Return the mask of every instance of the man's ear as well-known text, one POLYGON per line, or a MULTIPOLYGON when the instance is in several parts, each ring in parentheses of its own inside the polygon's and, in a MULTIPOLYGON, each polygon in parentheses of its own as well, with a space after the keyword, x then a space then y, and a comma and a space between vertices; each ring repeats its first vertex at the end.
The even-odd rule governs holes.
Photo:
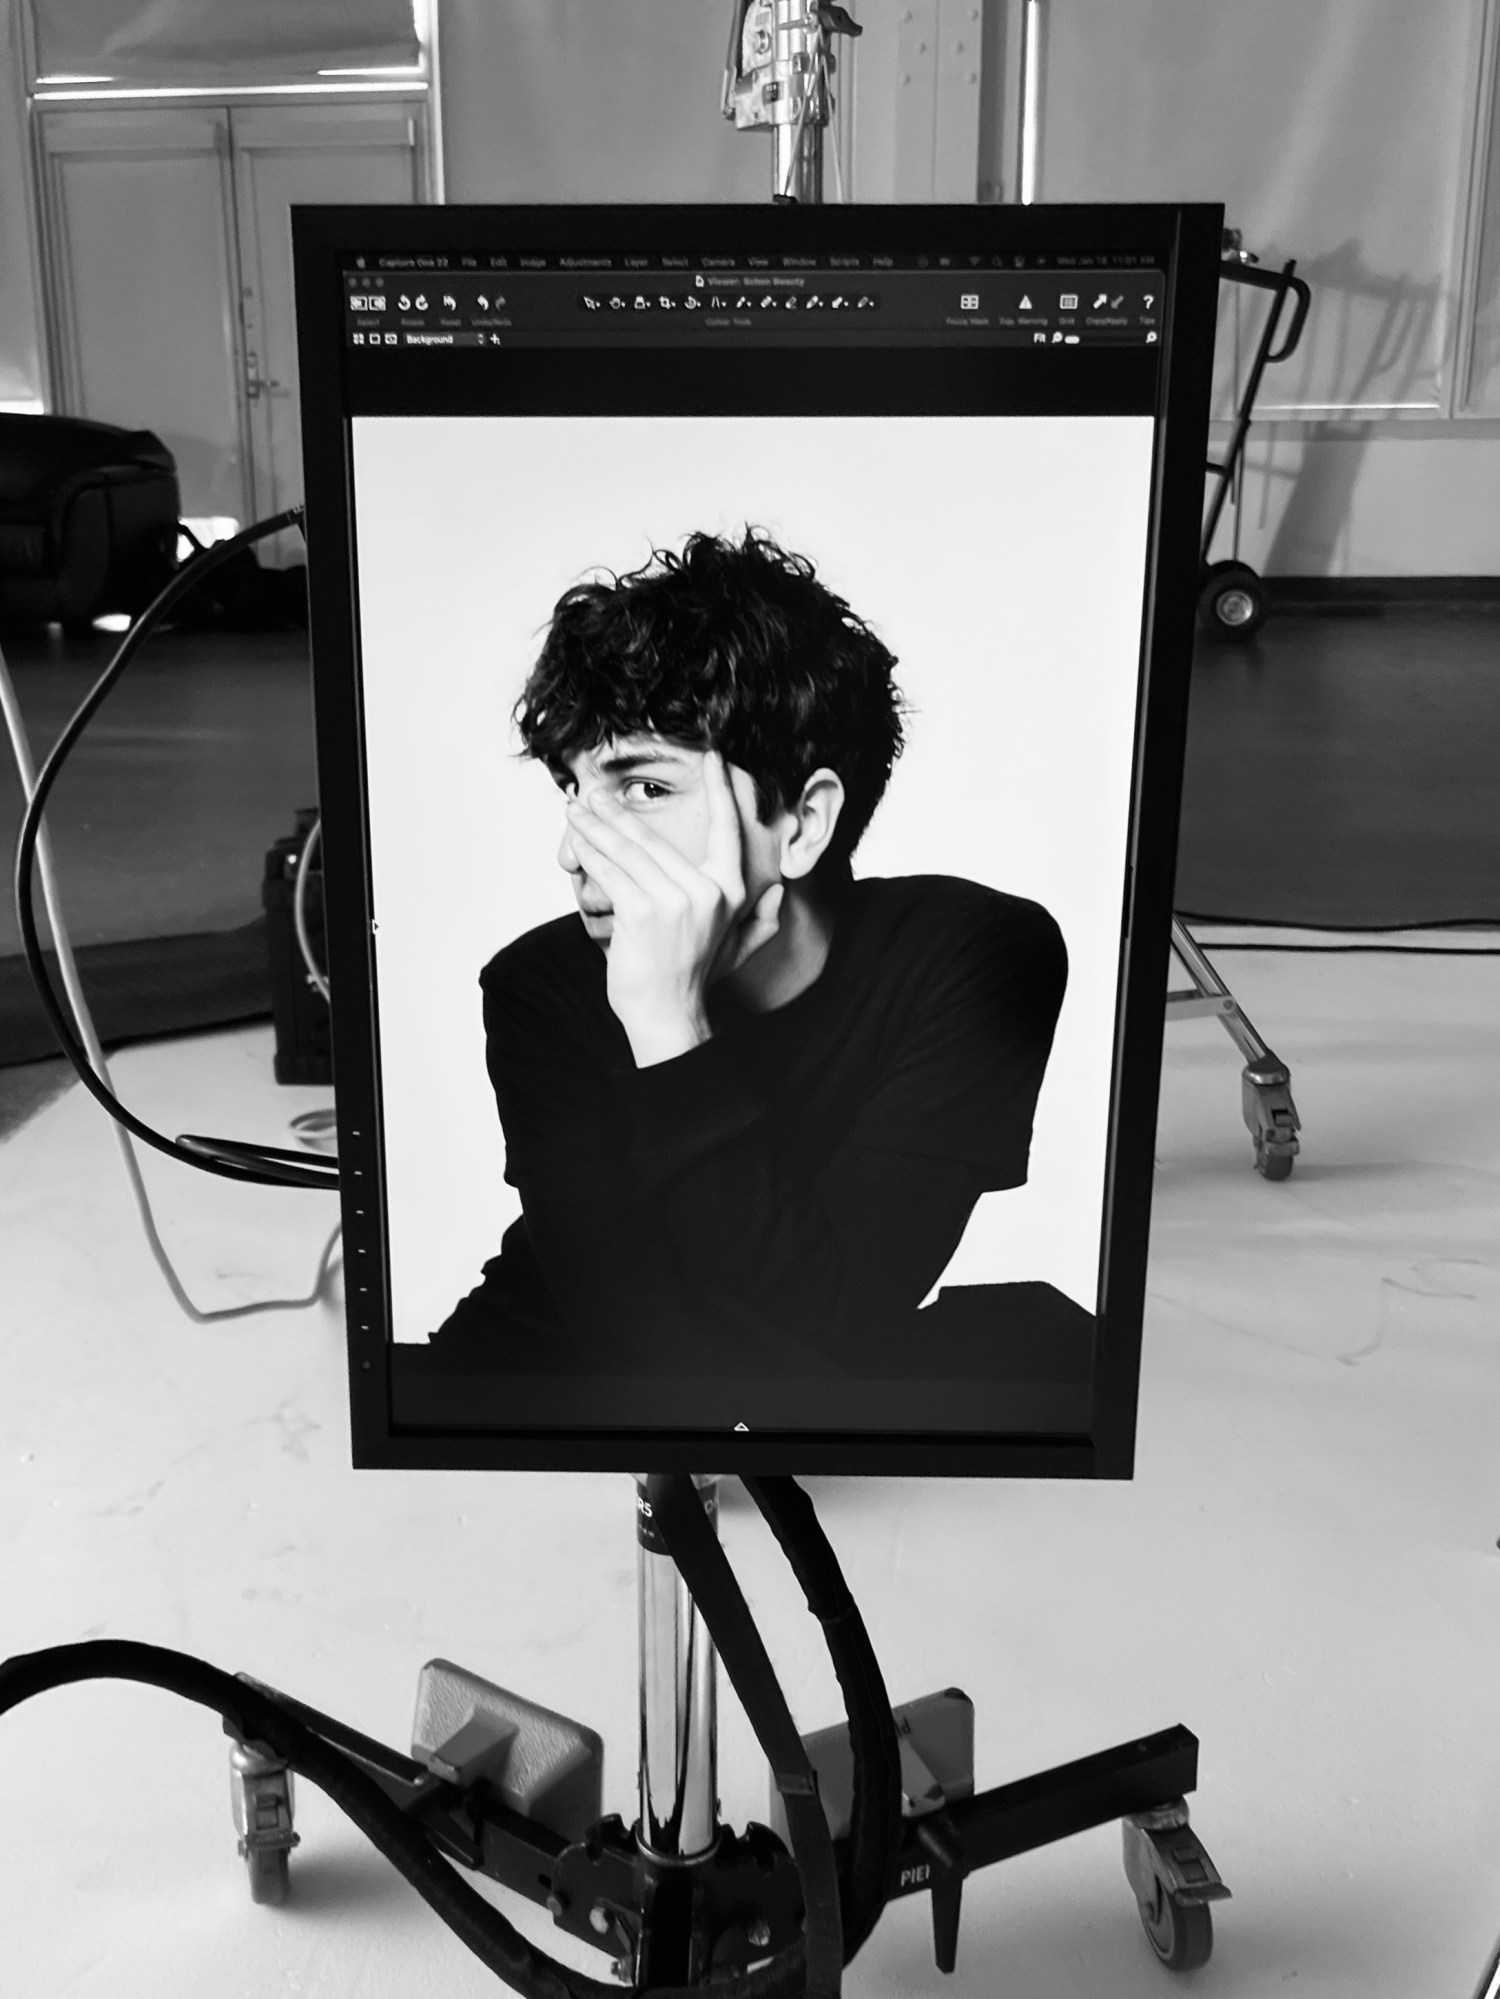
POLYGON ((820 767, 807 779, 783 833, 781 852, 781 872, 784 880, 799 880, 809 875, 830 844, 846 798, 842 779, 830 768, 820 767))

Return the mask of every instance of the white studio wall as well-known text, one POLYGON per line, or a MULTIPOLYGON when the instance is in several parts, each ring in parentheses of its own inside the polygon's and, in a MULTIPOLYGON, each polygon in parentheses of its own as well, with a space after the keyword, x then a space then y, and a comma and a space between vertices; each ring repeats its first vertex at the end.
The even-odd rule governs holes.
MULTIPOLYGON (((1463 575, 1500 573, 1500 368, 1500 151, 1494 139, 1499 10, 1492 0, 1440 0, 1414 11, 1398 0, 1336 0, 1312 10, 1287 0, 1246 8, 1228 0, 1040 0, 1037 21, 1036 199, 1219 199, 1248 246, 1272 267, 1293 256, 1313 291, 1314 307, 1297 355, 1265 376, 1247 467, 1239 552, 1270 575, 1463 575)), ((1218 359, 1217 413, 1227 415, 1265 309, 1261 296, 1226 287, 1218 359)), ((1014 121, 988 129, 982 177, 1008 194, 1014 187, 1014 121)), ((1214 553, 1228 553, 1231 522, 1227 518, 1214 553)))
MULTIPOLYGON (((1039 201, 1217 199, 1266 263, 1294 255, 1315 296, 1301 352, 1265 381, 1238 524, 1241 553, 1270 575, 1500 575, 1500 145, 1496 141, 1500 0, 1336 0, 1312 10, 1293 0, 1033 0, 912 0, 900 9, 863 8, 865 36, 840 48, 846 163, 853 198, 866 201, 1016 200, 1022 143, 1034 147, 1039 201), (1034 116, 1025 132, 1022 24, 1033 22, 1034 116)), ((765 135, 736 133, 719 112, 728 0, 642 0, 626 11, 581 0, 436 0, 440 136, 448 199, 459 201, 765 201, 770 169, 765 135)), ((44 236, 34 140, 63 108, 25 67, 36 0, 11 0, 0 45, 0 403, 76 407, 64 367, 46 382, 43 306, 29 243, 44 236)), ((1225 302, 1218 409, 1229 410, 1236 325, 1242 358, 1254 338, 1260 296, 1225 302)), ((71 59, 88 68, 88 22, 95 22, 103 64, 124 3, 106 10, 65 9, 71 59)), ((255 64, 239 33, 225 102, 255 64)), ((100 114, 141 117, 139 100, 100 114)), ((193 474, 207 488, 242 475, 193 474)), ((134 84, 150 38, 132 54, 134 84)))
POLYGON ((727 40, 728 6, 690 0, 635 0, 627 10, 606 9, 588 0, 441 0, 440 23, 447 198, 454 202, 619 201, 765 201, 769 195, 769 143, 763 135, 739 135, 720 115, 719 96, 727 40))
MULTIPOLYGON (((1246 468, 1240 551, 1267 574, 1342 576, 1500 574, 1500 422, 1484 415, 1500 374, 1486 360, 1500 336, 1500 151, 1492 142, 1497 0, 1442 0, 1415 12, 1397 0, 1343 0, 1311 12, 1289 0, 1248 9, 1230 0, 1042 0, 1038 10, 1038 200, 1218 198, 1266 263, 1295 256, 1316 297, 1304 347, 1290 366, 1267 376, 1246 468)), ((447 0, 442 16, 450 196, 461 199, 765 199, 765 145, 718 121, 715 89, 724 9, 656 1, 633 14, 628 47, 582 7, 447 0)), ((890 20, 866 7, 866 33, 851 57, 852 189, 859 200, 1016 199, 1024 0, 922 0, 890 20)), ((1226 303, 1218 407, 1230 408, 1235 329, 1226 303)), ((1255 339, 1259 296, 1239 300, 1241 354, 1255 339)))
POLYGON ((0 16, 0 408, 39 409, 43 395, 40 319, 33 245, 33 222, 26 148, 26 100, 20 19, 14 8, 8 6, 0 16))

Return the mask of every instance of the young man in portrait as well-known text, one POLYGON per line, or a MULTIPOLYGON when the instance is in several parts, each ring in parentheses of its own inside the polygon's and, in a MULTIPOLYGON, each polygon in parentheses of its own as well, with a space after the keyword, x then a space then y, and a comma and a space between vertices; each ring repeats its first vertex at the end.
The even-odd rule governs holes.
MULTIPOLYGON (((577 585, 561 598, 515 713, 524 752, 547 768, 562 792, 559 853, 576 909, 506 945, 481 973, 488 1067, 521 1211, 475 1289, 432 1337, 440 1348, 507 1371, 890 1371, 891 1343, 920 1337, 918 1311, 950 1260, 981 1194, 1025 1183, 1033 1119, 1066 983, 1066 952, 1055 921, 1040 905, 959 876, 855 877, 850 863, 902 750, 903 712, 892 653, 802 557, 751 529, 738 541, 698 533, 631 574, 577 585)), ((994 746, 995 784, 1017 747, 994 746)))

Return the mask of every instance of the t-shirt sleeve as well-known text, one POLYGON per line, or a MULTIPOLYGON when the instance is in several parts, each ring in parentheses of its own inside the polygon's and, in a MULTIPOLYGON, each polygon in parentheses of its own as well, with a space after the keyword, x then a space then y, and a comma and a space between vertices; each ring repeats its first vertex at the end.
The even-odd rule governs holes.
POLYGON ((943 1273, 981 1193, 1024 1183, 1034 1114, 1066 981, 1066 955, 1056 924, 1038 905, 996 899, 981 921, 951 930, 921 971, 905 1020, 852 1128, 816 1169, 805 1165, 779 1135, 727 1044, 717 1040, 626 1079, 636 1182, 664 1215, 679 1267, 703 1293, 742 1300, 802 1338, 846 1350, 865 1322, 913 1312, 943 1273))
POLYGON ((857 1142, 887 1152, 968 1164, 985 1191, 1017 1187, 1026 1181, 1033 1122, 1067 982, 1067 956, 1059 928, 1047 910, 1029 901, 999 897, 977 901, 973 921, 952 926, 923 969, 919 1000, 859 1123, 857 1142))
MULTIPOLYGON (((563 1321, 581 1327, 598 1320, 614 1286, 630 1289, 640 1256, 637 1204, 628 1176, 628 1128, 620 1095, 622 1078, 632 1067, 628 1043, 602 1005, 590 1006, 581 988, 593 966, 588 957, 574 963, 554 946, 504 953, 481 976, 487 1069, 499 1113, 505 1146, 505 1178, 521 1195, 525 1243, 508 1233, 503 1257, 486 1269, 486 1290, 508 1296, 518 1277, 513 1260, 528 1249, 563 1321)), ((528 1269, 520 1278, 529 1287, 536 1273, 528 1269)))

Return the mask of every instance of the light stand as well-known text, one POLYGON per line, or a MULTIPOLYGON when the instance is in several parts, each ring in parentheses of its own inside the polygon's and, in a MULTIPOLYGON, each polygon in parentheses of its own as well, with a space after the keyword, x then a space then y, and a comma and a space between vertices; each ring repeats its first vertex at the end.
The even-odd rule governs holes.
MULTIPOLYGON (((660 1536, 637 1483, 640 1728, 639 1822, 602 1815, 602 1743, 594 1731, 439 1659, 420 1676, 410 1757, 255 1681, 249 1683, 360 1766, 447 1857, 546 1907, 559 1927, 612 1957, 617 1978, 640 1989, 700 1986, 770 1957, 800 1936, 804 1916, 798 1868, 775 1831, 752 1822, 741 1835, 717 1820, 714 1645, 660 1536)), ((1197 1739, 1180 1725, 980 1794, 973 1793, 972 1708, 951 1689, 892 1709, 900 1748, 903 1825, 884 1889, 887 1900, 931 1891, 936 1966, 954 1970, 963 1880, 978 1869, 1112 1820, 1122 1820, 1125 1867, 1152 1947, 1169 1969, 1190 1970, 1206 1961, 1213 1945, 1208 1903, 1229 1893, 1190 1826, 1184 1796, 1196 1786, 1197 1739)), ((294 1800, 287 1760, 227 1727, 235 1821, 255 1901, 280 1902, 287 1892, 294 1800)), ((803 1738, 842 1865, 849 1861, 853 1754, 846 1725, 803 1738)), ((693 1481, 710 1520, 717 1516, 717 1481, 693 1481)))
MULTIPOLYGON (((718 1840, 716 1675, 713 1641, 653 1521, 643 1478, 636 1488, 640 1736, 639 1779, 639 1836, 644 1850, 663 1863, 698 1861, 711 1852, 718 1840)), ((693 1480, 709 1518, 717 1525, 717 1478, 700 1476, 693 1480)))
MULTIPOLYGON (((640 1989, 701 1986, 772 1956, 804 1932, 802 1881, 780 1837, 755 1823, 741 1835, 718 1822, 715 1654, 706 1626, 655 1523, 643 1479, 636 1482, 640 1721, 637 1825, 600 1815, 602 1748, 593 1732, 438 1660, 424 1669, 410 1759, 278 1695, 284 1707, 363 1766, 446 1854, 546 1906, 559 1926, 610 1955, 618 1977, 640 1989)), ((892 1709, 900 1749, 903 1824, 885 1886, 886 1899, 931 1891, 937 1968, 955 1969, 963 1880, 977 1869, 1114 1819, 1122 1822, 1125 1869, 1153 1950, 1168 1968, 1187 1971, 1207 1962, 1213 1944, 1209 1905, 1229 1893, 1189 1824, 1185 1795, 1197 1785, 1197 1739, 1180 1725, 977 1795, 973 1786, 972 1705, 954 1689, 892 1709)), ((823 135, 831 115, 832 36, 861 32, 841 7, 802 0, 735 0, 722 107, 738 128, 771 130, 774 200, 818 203, 823 195, 823 135)), ((258 1899, 280 1900, 294 1834, 288 1769, 260 1745, 236 1740, 232 1758, 237 1826, 258 1899)), ((802 1739, 841 1863, 850 1861, 854 1757, 847 1725, 802 1739)), ((704 1510, 717 1522, 717 1480, 694 1479, 704 1510)))
POLYGON ((831 46, 833 36, 858 37, 863 31, 842 6, 805 0, 734 0, 720 109, 740 130, 770 129, 773 201, 821 204, 824 191, 824 134, 833 113, 832 80, 838 65, 831 46))

